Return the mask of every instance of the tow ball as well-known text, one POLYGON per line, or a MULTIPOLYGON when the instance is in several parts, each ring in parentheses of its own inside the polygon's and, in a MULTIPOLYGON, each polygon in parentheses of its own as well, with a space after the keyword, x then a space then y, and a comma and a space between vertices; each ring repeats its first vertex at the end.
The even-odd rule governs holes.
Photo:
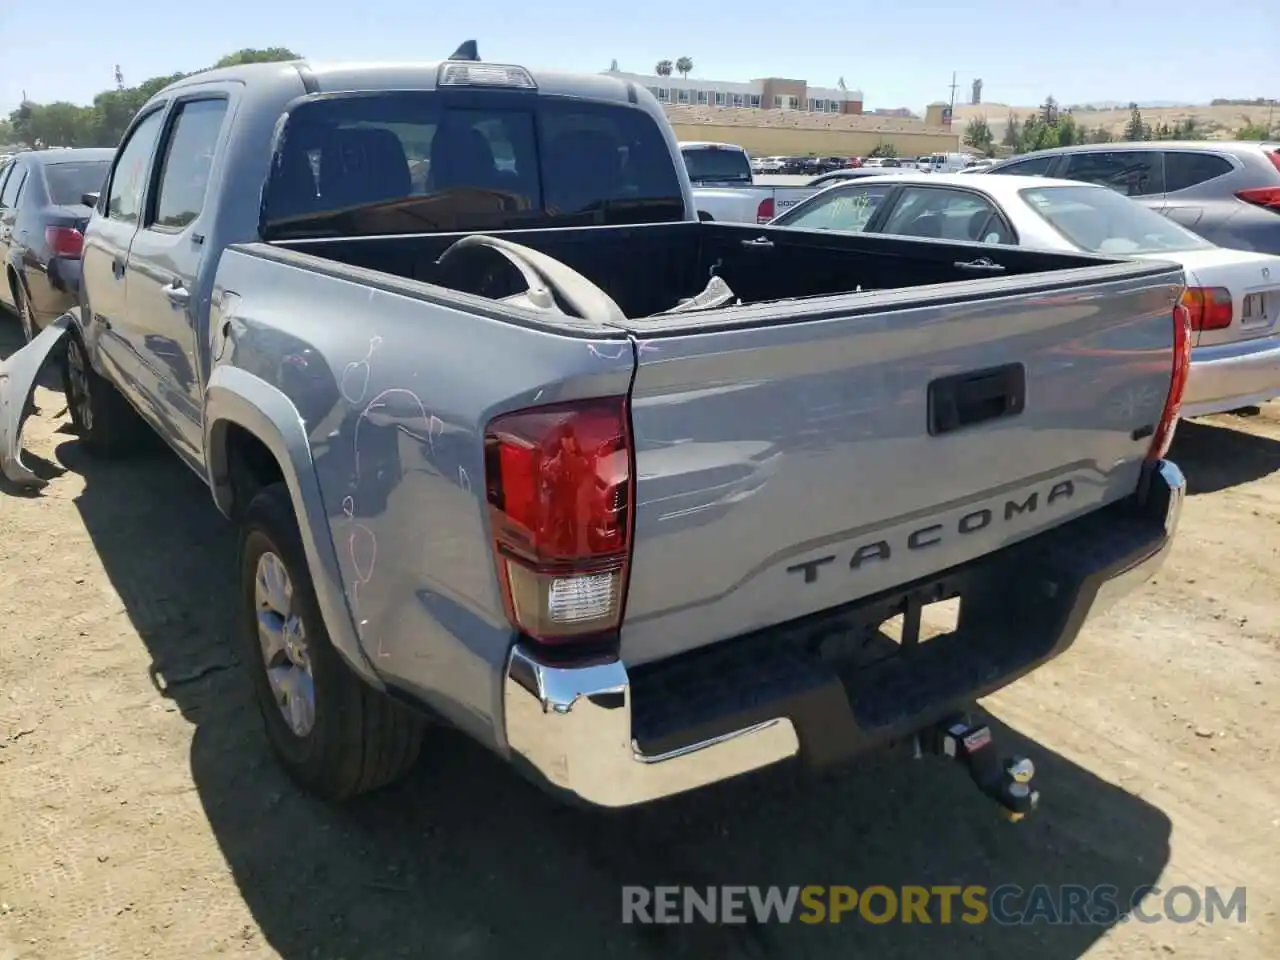
POLYGON ((1031 786, 1035 770, 1031 759, 1018 755, 1001 757, 996 750, 990 728, 984 724, 973 724, 966 715, 956 715, 917 735, 915 753, 917 757, 924 752, 949 758, 963 765, 971 779, 983 794, 996 802, 1003 817, 1011 822, 1019 822, 1037 808, 1040 793, 1031 786))

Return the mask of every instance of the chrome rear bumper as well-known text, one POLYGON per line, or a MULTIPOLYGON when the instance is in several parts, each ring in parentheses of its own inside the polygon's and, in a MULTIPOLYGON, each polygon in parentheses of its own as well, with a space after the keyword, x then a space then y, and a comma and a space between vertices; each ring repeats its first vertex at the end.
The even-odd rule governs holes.
MULTIPOLYGON (((651 754, 642 752, 633 729, 633 681, 623 663, 615 657, 568 665, 554 663, 528 644, 516 644, 509 655, 504 682, 505 733, 512 758, 550 788, 587 803, 608 807, 628 806, 687 791, 779 762, 805 751, 833 757, 867 749, 901 733, 913 723, 928 724, 960 697, 977 698, 1000 688, 1069 648, 1086 616, 1103 609, 1152 576, 1167 557, 1186 493, 1184 476, 1174 463, 1163 461, 1151 468, 1133 502, 1136 532, 1118 545, 1091 541, 1088 534, 1063 538, 1063 567, 1080 573, 1060 594, 1065 598, 1032 652, 997 678, 983 677, 961 691, 952 690, 891 728, 866 729, 842 700, 849 681, 837 678, 797 695, 794 688, 768 705, 753 704, 758 720, 711 737, 691 737, 677 749, 651 754)), ((1012 633, 1035 631, 1029 623, 1013 625, 1012 633)))

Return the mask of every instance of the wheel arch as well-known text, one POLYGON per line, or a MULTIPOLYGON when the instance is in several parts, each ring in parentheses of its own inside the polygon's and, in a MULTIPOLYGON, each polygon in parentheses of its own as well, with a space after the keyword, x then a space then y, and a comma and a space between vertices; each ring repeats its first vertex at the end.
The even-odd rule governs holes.
POLYGON ((378 690, 385 689, 358 639, 341 576, 340 568, 302 417, 290 399, 275 386, 240 368, 220 365, 211 375, 205 394, 204 446, 208 481, 216 507, 227 517, 236 519, 260 484, 278 481, 285 483, 294 509, 317 601, 332 643, 355 672, 378 690))

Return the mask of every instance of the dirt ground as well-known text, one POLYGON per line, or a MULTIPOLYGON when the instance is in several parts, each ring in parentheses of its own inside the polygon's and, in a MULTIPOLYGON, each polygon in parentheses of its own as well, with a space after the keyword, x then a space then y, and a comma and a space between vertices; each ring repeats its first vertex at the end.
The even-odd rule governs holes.
MULTIPOLYGON (((120 465, 89 460, 67 429, 61 394, 41 389, 27 432, 28 459, 51 480, 40 496, 0 495, 0 960, 234 956, 303 958, 674 957, 1076 958, 1163 957, 1273 960, 1280 955, 1280 449, 1280 406, 1183 425, 1173 454, 1188 473, 1192 491, 1172 559, 1157 580, 1090 625, 1068 655, 986 702, 999 733, 1037 761, 1044 808, 1021 826, 1004 824, 955 769, 893 753, 818 775, 787 767, 637 811, 608 815, 562 808, 456 735, 438 735, 410 781, 339 812, 299 795, 272 764, 232 649, 233 536, 196 479, 164 451, 120 465), (1247 887, 1247 921, 1053 926, 871 925, 855 918, 836 926, 622 926, 620 885, 657 884, 1082 884, 1247 887)), ((0 321, 0 357, 14 348, 13 323, 0 321)))

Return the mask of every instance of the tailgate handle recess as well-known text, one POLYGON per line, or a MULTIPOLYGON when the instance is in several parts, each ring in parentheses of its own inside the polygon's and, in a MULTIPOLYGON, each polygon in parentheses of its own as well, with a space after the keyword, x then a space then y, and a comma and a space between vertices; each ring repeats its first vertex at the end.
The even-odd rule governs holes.
POLYGON ((953 375, 932 381, 928 387, 928 433, 936 436, 988 421, 1020 415, 1025 407, 1026 393, 1026 369, 1020 362, 993 368, 953 375))

